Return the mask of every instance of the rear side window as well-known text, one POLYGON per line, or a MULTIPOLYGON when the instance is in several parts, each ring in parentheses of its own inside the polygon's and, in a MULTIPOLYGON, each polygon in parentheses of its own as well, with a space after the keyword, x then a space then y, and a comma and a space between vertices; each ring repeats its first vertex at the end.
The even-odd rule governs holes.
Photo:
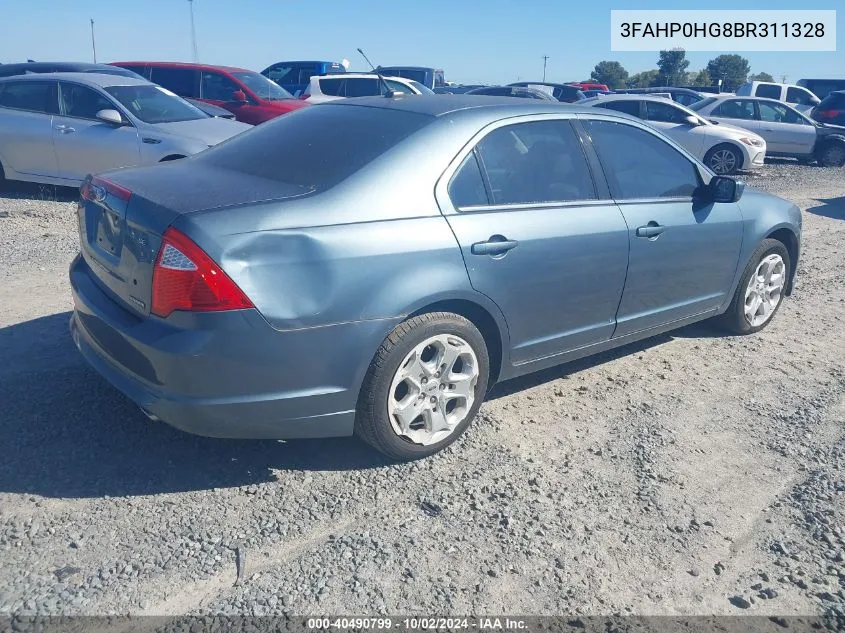
POLYGON ((6 82, 0 96, 0 106, 41 113, 58 114, 57 82, 53 81, 21 81, 19 82, 6 82))
POLYGON ((738 99, 734 100, 726 100, 712 111, 712 116, 719 117, 747 120, 753 120, 756 118, 754 102, 750 100, 738 99))
POLYGON ((477 150, 489 182, 493 204, 502 205, 558 202, 596 199, 594 184, 579 140, 568 121, 537 121, 506 126, 493 130, 478 143, 477 150))
POLYGON ((192 159, 212 166, 301 187, 303 193, 328 189, 350 176, 402 141, 434 120, 432 117, 415 113, 344 105, 325 104, 318 107, 305 108, 272 120, 197 155, 192 159))
POLYGON ((613 197, 618 200, 660 198, 690 198, 700 185, 700 177, 696 165, 673 147, 654 134, 630 125, 616 122, 592 120, 584 122, 602 163, 613 197))
POLYGON ((330 96, 343 96, 341 93, 345 79, 320 79, 319 82, 320 88, 320 92, 325 95, 330 96))
POLYGON ((781 95, 781 87, 773 84, 761 84, 756 87, 755 96, 759 97, 768 98, 779 100, 781 95))
POLYGON ((489 204, 488 198, 480 169, 475 152, 471 152, 464 160, 449 183, 448 192, 453 205, 458 209, 489 204))
POLYGON ((198 97, 197 90, 197 79, 198 71, 190 69, 163 67, 153 67, 151 71, 151 81, 161 86, 182 97, 198 97))
POLYGON ((635 100, 622 100, 618 101, 611 101, 599 104, 595 107, 601 107, 606 109, 618 111, 640 118, 640 102, 635 100))
POLYGON ((377 78, 354 78, 350 79, 346 79, 345 88, 345 96, 350 98, 355 97, 372 96, 380 94, 379 83, 377 78))

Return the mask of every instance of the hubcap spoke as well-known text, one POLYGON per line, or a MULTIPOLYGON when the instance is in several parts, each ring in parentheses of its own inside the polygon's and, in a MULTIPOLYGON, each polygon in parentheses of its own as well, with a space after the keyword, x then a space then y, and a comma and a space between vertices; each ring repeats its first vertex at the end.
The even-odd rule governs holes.
POLYGON ((425 408, 422 401, 415 397, 408 396, 406 404, 400 403, 394 408, 394 415, 400 423, 402 429, 408 432, 411 428, 411 424, 425 412, 425 408))
POLYGON ((786 268, 783 258, 778 254, 774 253, 767 256, 760 261, 754 273, 749 280, 745 295, 745 316, 750 325, 757 327, 766 323, 774 313, 782 298, 782 291, 786 281, 786 268))

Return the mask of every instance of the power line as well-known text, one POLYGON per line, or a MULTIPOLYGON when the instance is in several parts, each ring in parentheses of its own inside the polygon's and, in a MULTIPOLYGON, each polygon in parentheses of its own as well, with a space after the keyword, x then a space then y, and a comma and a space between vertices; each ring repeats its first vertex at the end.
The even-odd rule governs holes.
POLYGON ((199 62, 198 50, 197 46, 195 25, 194 18, 193 4, 193 0, 188 0, 190 11, 191 33, 192 44, 193 60, 194 64, 199 62))
POLYGON ((96 49, 95 42, 94 25, 94 21, 92 17, 90 20, 92 46, 93 58, 94 63, 97 63, 96 49))
POLYGON ((547 61, 550 57, 548 55, 544 55, 543 58, 544 62, 543 71, 543 82, 545 82, 546 78, 546 71, 547 61))

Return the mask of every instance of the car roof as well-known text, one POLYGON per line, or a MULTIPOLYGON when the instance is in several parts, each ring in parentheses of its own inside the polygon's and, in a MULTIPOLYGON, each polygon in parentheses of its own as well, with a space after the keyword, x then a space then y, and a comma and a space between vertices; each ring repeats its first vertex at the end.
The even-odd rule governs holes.
POLYGON ((231 66, 194 63, 180 62, 152 61, 118 61, 109 64, 119 66, 125 65, 146 65, 150 66, 181 68, 203 70, 221 70, 229 72, 256 72, 249 69, 231 66))
POLYGON ((54 72, 52 73, 28 74, 0 78, 1 82, 16 81, 27 81, 62 80, 66 81, 71 80, 79 83, 102 87, 118 86, 125 85, 151 85, 150 81, 120 75, 85 72, 54 72))
MULTIPOLYGON (((330 79, 344 79, 367 78, 373 78, 378 79, 378 74, 374 72, 360 72, 356 73, 346 72, 344 73, 334 73, 323 75, 315 75, 313 76, 319 79, 327 78, 330 79)), ((413 81, 412 79, 388 75, 381 75, 384 79, 388 79, 403 82, 413 81)))
POLYGON ((379 66, 378 69, 387 69, 396 68, 410 70, 432 71, 439 70, 432 67, 413 66, 401 65, 389 65, 387 66, 379 66))
POLYGON ((38 62, 25 62, 5 64, 3 70, 14 69, 33 69, 49 67, 63 67, 71 69, 84 69, 99 68, 107 65, 101 64, 89 62, 73 62, 63 61, 51 62, 40 61, 38 62))
POLYGON ((636 93, 624 94, 610 94, 599 97, 592 97, 584 102, 589 101, 590 103, 616 101, 632 101, 632 100, 657 102, 664 103, 668 102, 678 106, 684 106, 665 97, 653 96, 647 93, 636 93))

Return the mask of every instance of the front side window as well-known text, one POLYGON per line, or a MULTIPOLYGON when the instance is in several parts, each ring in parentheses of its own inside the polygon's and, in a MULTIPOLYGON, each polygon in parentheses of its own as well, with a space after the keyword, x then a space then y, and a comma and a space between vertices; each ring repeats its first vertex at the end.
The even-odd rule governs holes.
POLYGON ((649 121, 670 123, 675 124, 683 124, 687 123, 686 119, 689 115, 682 110, 668 103, 653 101, 646 101, 646 108, 647 118, 649 121))
POLYGON ((386 80, 387 85, 391 91, 400 92, 404 94, 415 94, 412 89, 408 86, 402 83, 392 80, 386 80))
POLYGON ((784 105, 773 103, 759 102, 760 119, 763 121, 778 123, 800 124, 804 123, 803 119, 794 111, 784 105))
POLYGON ((261 74, 251 71, 232 71, 231 74, 251 91, 261 99, 272 101, 276 101, 293 98, 293 96, 286 90, 273 81, 269 80, 261 74))
POLYGON ((697 166, 680 152, 656 135, 631 125, 617 122, 593 120, 584 122, 602 163, 613 197, 618 200, 660 198, 690 198, 701 183, 697 166))
POLYGON ((480 168, 475 153, 471 152, 464 160, 449 183, 448 193, 453 205, 458 209, 490 204, 488 199, 480 168))
POLYGON ((58 106, 56 82, 42 81, 28 81, 24 82, 8 82, 2 85, 2 92, 0 92, 0 106, 41 113, 52 114, 58 114, 58 106))
POLYGON ((493 204, 506 205, 557 202, 596 199, 596 192, 580 141, 568 121, 538 121, 511 125, 494 130, 478 143, 477 149, 489 181, 493 204))
POLYGON ((712 116, 745 120, 753 120, 756 118, 754 106, 754 102, 746 99, 731 99, 723 102, 712 111, 712 116))
POLYGON ((166 123, 209 118, 202 111, 162 87, 146 84, 148 85, 114 86, 105 88, 106 92, 114 98, 134 116, 145 123, 166 123))
POLYGON ((240 87, 233 81, 227 77, 219 73, 203 71, 201 82, 201 98, 226 102, 230 102, 234 100, 234 92, 239 91, 240 87))
POLYGON ((781 87, 773 84, 759 84, 756 89, 755 96, 765 98, 780 99, 781 91, 781 87))
POLYGON ((91 88, 75 84, 61 82, 60 87, 60 101, 63 114, 68 116, 89 119, 96 119, 97 112, 108 109, 115 110, 114 104, 105 97, 91 88))
POLYGON ((640 102, 635 100, 621 100, 617 101, 610 101, 598 104, 597 107, 601 107, 607 109, 621 112, 640 118, 640 102))
POLYGON ((789 87, 787 90, 786 100, 788 103, 792 103, 800 105, 814 105, 819 101, 809 92, 801 88, 789 87))
POLYGON ((196 97, 196 83, 197 71, 190 69, 167 67, 153 67, 151 70, 151 81, 161 86, 182 97, 196 97))

